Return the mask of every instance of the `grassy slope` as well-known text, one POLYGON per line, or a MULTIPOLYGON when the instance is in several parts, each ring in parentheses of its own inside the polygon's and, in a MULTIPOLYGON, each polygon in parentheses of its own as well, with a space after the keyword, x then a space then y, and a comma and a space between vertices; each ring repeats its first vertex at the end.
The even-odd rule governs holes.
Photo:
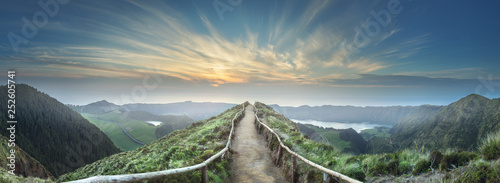
MULTIPOLYGON (((81 168, 71 173, 65 174, 58 179, 62 181, 74 180, 99 175, 111 175, 149 172, 184 167, 196 164, 201 162, 225 147, 231 126, 230 122, 233 118, 235 114, 241 110, 242 106, 238 105, 220 114, 216 117, 194 123, 185 129, 176 131, 143 147, 133 151, 124 152, 110 156, 81 168)), ((229 175, 228 172, 229 167, 227 161, 219 159, 216 162, 209 165, 209 180, 213 182, 220 182, 229 175)), ((177 182, 198 182, 201 176, 200 171, 192 171, 187 173, 175 175, 167 177, 168 181, 177 182)))
MULTIPOLYGON (((270 126, 274 129, 278 129, 280 135, 284 141, 285 145, 291 148, 296 152, 310 160, 325 167, 344 174, 352 178, 364 181, 391 181, 404 182, 410 180, 421 180, 426 182, 431 181, 428 175, 433 168, 436 173, 443 175, 444 181, 459 182, 500 182, 500 139, 500 132, 492 135, 484 141, 480 152, 472 152, 451 150, 442 153, 440 160, 434 161, 432 169, 431 166, 431 161, 437 159, 432 155, 441 153, 431 153, 420 148, 401 150, 395 153, 389 153, 355 156, 341 153, 330 145, 314 142, 297 133, 298 129, 293 127, 294 123, 264 104, 256 103, 261 118, 262 113, 266 113, 264 120, 270 126), (487 161, 483 159, 487 156, 494 157, 492 161, 487 161)), ((298 161, 299 169, 299 176, 308 181, 317 182, 322 181, 322 173, 298 161)), ((277 147, 274 143, 270 148, 272 150, 277 147)))
POLYGON ((389 132, 390 128, 375 128, 371 129, 365 129, 360 132, 360 134, 364 139, 368 141, 369 140, 374 137, 378 137, 387 138, 391 136, 391 134, 389 132))
POLYGON ((345 149, 350 148, 350 142, 345 141, 340 138, 340 132, 323 128, 320 128, 316 126, 312 125, 308 125, 308 127, 321 134, 321 135, 329 140, 330 144, 334 146, 335 148, 341 150, 339 151, 343 151, 345 149))
POLYGON ((143 146, 130 139, 126 134, 124 134, 120 127, 117 123, 103 120, 91 117, 90 116, 92 115, 82 113, 82 116, 92 123, 93 124, 100 128, 112 141, 117 147, 124 151, 128 151, 133 150, 143 146))
POLYGON ((1 168, 0 166, 0 182, 5 183, 3 182, 16 183, 21 183, 34 182, 38 183, 53 182, 52 180, 48 179, 43 179, 32 177, 26 177, 14 175, 9 174, 6 169, 2 166, 1 168))
MULTIPOLYGON (((157 139, 155 135, 155 131, 156 127, 149 125, 145 122, 131 119, 124 117, 120 112, 115 110, 111 112, 97 116, 100 118, 106 119, 112 121, 119 121, 128 132, 129 133, 135 138, 145 143, 148 143, 153 141, 157 139)), ((121 129, 119 126, 117 127, 121 129)))

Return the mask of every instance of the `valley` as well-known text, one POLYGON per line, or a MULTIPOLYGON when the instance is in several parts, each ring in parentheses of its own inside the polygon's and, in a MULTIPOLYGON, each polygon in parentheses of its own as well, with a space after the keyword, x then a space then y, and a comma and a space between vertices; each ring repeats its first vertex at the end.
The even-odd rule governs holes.
MULTIPOLYGON (((279 134, 285 145, 305 158, 327 168, 361 181, 377 182, 421 180, 450 181, 468 181, 477 182, 498 180, 500 150, 499 115, 500 104, 499 99, 488 99, 478 95, 469 95, 447 106, 434 106, 426 105, 413 107, 403 115, 398 115, 398 123, 367 123, 359 122, 360 117, 345 118, 342 123, 321 122, 317 120, 291 120, 285 115, 278 113, 275 108, 256 101, 254 105, 259 112, 257 117, 279 134), (457 133, 468 135, 457 136, 457 133)), ((158 115, 146 111, 136 110, 104 101, 100 101, 83 106, 77 106, 56 104, 60 109, 72 115, 69 119, 77 119, 94 130, 92 137, 101 134, 99 146, 106 142, 108 147, 115 148, 114 152, 96 160, 87 162, 64 173, 50 170, 51 165, 37 160, 51 158, 17 148, 15 156, 26 160, 21 160, 24 164, 15 165, 25 169, 16 169, 16 174, 21 176, 6 175, 10 181, 36 180, 42 182, 77 180, 98 175, 111 175, 152 172, 191 166, 202 162, 225 147, 230 130, 230 121, 241 109, 243 104, 233 106, 217 115, 203 120, 195 121, 185 115, 158 115)), ((232 167, 238 160, 236 151, 231 151, 225 159, 218 160, 208 166, 208 182, 221 182, 234 179, 232 167)), ((279 156, 277 141, 267 131, 259 132, 267 142, 264 146, 270 150, 270 158, 285 177, 289 179, 291 166, 290 155, 279 156)), ((296 176, 299 181, 317 182, 321 180, 321 173, 298 160, 296 176)), ((149 181, 186 182, 198 182, 202 176, 198 170, 159 178, 149 181)), ((21 91, 34 93, 32 101, 43 100, 55 100, 26 85, 20 85, 21 91)), ((50 114, 55 118, 66 115, 47 109, 41 119, 50 114)), ((20 133, 19 146, 30 149, 22 139, 32 135, 20 133)), ((376 109, 380 116, 384 116, 384 109, 390 110, 385 114, 393 114, 394 107, 376 109)), ((0 152, 8 157, 10 153, 3 148, 0 152)), ((67 139, 75 139, 71 134, 67 134, 67 139)), ((319 112, 308 109, 311 113, 322 114, 319 112)), ((9 160, 0 158, 1 163, 9 160)), ((242 119, 244 114, 235 119, 242 119)), ((103 149, 105 146, 92 148, 103 149)), ((22 121, 33 121, 28 118, 22 121)), ((292 111, 296 109, 287 108, 292 111)))

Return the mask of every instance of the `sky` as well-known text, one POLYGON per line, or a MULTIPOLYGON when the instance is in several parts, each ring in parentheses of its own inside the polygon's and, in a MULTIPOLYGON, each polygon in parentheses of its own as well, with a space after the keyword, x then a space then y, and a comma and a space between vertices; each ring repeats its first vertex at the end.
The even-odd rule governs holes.
MULTIPOLYGON (((239 103, 257 101, 288 106, 313 105, 343 105, 366 106, 413 105, 429 104, 446 105, 474 92, 489 98, 500 98, 500 2, 492 0, 478 1, 452 0, 381 0, 377 1, 359 0, 220 0, 106 1, 88 0, 84 1, 52 0, 29 1, 7 0, 0 3, 0 67, 6 74, 9 69, 16 70, 16 82, 30 85, 66 104, 86 104, 101 100, 107 100, 116 104, 137 103, 165 103, 186 101, 239 103)), ((6 75, 0 84, 6 84, 6 75)))

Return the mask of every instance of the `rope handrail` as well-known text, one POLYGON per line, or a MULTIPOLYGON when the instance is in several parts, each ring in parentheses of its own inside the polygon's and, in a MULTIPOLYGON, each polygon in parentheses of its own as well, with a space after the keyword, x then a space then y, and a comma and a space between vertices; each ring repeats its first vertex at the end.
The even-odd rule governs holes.
POLYGON ((242 110, 236 113, 234 117, 231 121, 231 128, 227 143, 225 148, 221 150, 216 154, 212 156, 203 162, 198 164, 186 167, 174 169, 169 169, 160 171, 141 173, 132 174, 114 175, 105 175, 95 176, 83 179, 67 182, 69 183, 73 183, 106 182, 132 182, 145 180, 162 177, 164 176, 181 173, 192 171, 199 169, 202 169, 202 182, 207 182, 207 172, 206 174, 208 164, 226 153, 231 147, 231 141, 234 134, 234 125, 235 121, 239 115, 243 115, 245 108, 245 104, 248 102, 242 103, 242 110))
MULTIPOLYGON (((273 134, 276 136, 279 142, 280 146, 294 156, 300 159, 306 163, 307 164, 323 172, 328 174, 339 178, 348 182, 355 183, 361 183, 361 182, 355 179, 349 177, 338 172, 329 169, 315 163, 303 157, 295 152, 291 150, 286 146, 285 146, 281 140, 279 135, 272 129, 268 126, 265 124, 258 118, 257 113, 258 112, 257 107, 253 107, 255 108, 255 117, 258 122, 266 128, 273 134)), ((255 103, 254 106, 256 106, 255 103)))

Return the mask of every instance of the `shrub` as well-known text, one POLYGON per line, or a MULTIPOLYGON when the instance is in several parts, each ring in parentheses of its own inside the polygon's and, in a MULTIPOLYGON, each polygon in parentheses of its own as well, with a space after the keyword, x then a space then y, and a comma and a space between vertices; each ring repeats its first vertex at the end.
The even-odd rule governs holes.
POLYGON ((433 151, 429 156, 429 161, 431 164, 433 168, 435 168, 439 167, 439 165, 441 161, 442 157, 443 159, 443 154, 439 151, 435 150, 437 151, 433 151))
POLYGON ((362 169, 358 163, 353 163, 355 164, 350 164, 346 166, 345 167, 342 172, 345 174, 345 175, 360 181, 365 181, 365 178, 366 176, 362 169))
POLYGON ((393 174, 394 175, 398 175, 399 171, 398 172, 399 166, 399 160, 397 159, 393 159, 388 163, 387 168, 388 172, 393 174))
POLYGON ((439 167, 443 170, 452 168, 456 168, 456 167, 465 165, 467 163, 477 157, 477 155, 471 152, 463 151, 456 151, 449 154, 444 155, 441 160, 440 163, 439 167))
POLYGON ((489 160, 498 158, 500 155, 500 131, 497 131, 497 132, 487 135, 487 137, 482 140, 480 145, 479 147, 479 151, 483 157, 484 159, 489 160))
POLYGON ((466 168, 465 172, 459 175, 456 180, 453 181, 457 182, 499 182, 500 176, 499 178, 500 173, 499 170, 496 170, 490 166, 488 162, 482 161, 476 161, 476 162, 471 165, 471 166, 466 168))
POLYGON ((412 173, 413 175, 417 175, 424 172, 428 171, 430 168, 431 163, 426 159, 422 159, 418 161, 417 162, 415 165, 414 169, 412 173))

